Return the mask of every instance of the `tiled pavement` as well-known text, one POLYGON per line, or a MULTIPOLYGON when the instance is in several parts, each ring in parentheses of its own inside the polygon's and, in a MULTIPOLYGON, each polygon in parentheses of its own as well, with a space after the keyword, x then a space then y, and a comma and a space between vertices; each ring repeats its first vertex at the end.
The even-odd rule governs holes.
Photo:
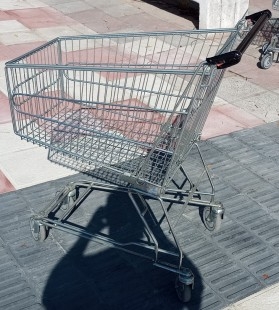
MULTIPOLYGON (((278 244, 278 230, 279 226, 278 207, 279 172, 278 167, 279 143, 279 126, 274 122, 252 128, 238 131, 202 142, 201 147, 207 163, 210 167, 216 189, 217 199, 222 201, 227 210, 220 232, 210 233, 204 228, 197 207, 188 208, 179 222, 175 230, 185 253, 185 264, 195 273, 195 286, 191 302, 184 305, 179 302, 175 294, 173 274, 155 267, 148 261, 124 253, 80 237, 54 230, 44 243, 35 242, 30 233, 29 218, 32 213, 41 210, 47 201, 53 197, 61 187, 69 182, 91 178, 84 175, 76 175, 36 185, 1 195, 0 251, 1 255, 0 308, 9 309, 155 309, 221 310, 225 308, 241 310, 257 304, 263 309, 277 309, 278 305, 279 257, 278 244)), ((85 227, 93 233, 99 232, 120 242, 135 241, 144 237, 142 224, 126 195, 97 192, 82 203, 69 220, 81 227, 85 227)), ((158 239, 167 249, 173 245, 163 221, 159 230, 157 226, 155 232, 158 239)), ((196 153, 192 153, 189 161, 185 164, 187 171, 191 171, 197 159, 196 153)), ((157 221, 161 219, 160 209, 156 203, 149 201, 157 221)), ((200 190, 207 190, 208 185, 206 181, 200 185, 200 190)), ((173 207, 171 214, 176 215, 180 210, 173 207)))
MULTIPOLYGON (((51 270, 63 255, 65 248, 53 237, 60 251, 49 242, 45 251, 56 252, 46 269, 42 268, 38 245, 29 240, 28 228, 23 220, 28 218, 30 211, 22 196, 30 195, 30 200, 35 199, 38 192, 47 188, 56 189, 56 183, 48 183, 27 189, 31 186, 73 175, 75 173, 47 161, 47 151, 21 140, 13 134, 8 104, 4 70, 5 62, 30 50, 59 35, 72 35, 113 32, 123 32, 184 29, 194 29, 196 21, 172 14, 144 1, 120 0, 69 1, 55 0, 36 1, 2 0, 0 6, 0 162, 0 193, 9 193, 2 196, 3 218, 3 225, 1 229, 3 266, 14 266, 18 272, 10 274, 3 271, 3 275, 8 282, 1 294, 7 301, 5 308, 21 309, 25 304, 20 305, 15 302, 21 298, 16 292, 21 291, 23 300, 27 301, 26 309, 38 308, 43 287, 46 283, 45 278, 38 279, 41 273, 51 270), (29 246, 36 254, 37 259, 30 255, 31 260, 38 261, 31 269, 28 261, 30 253, 29 246), (14 225, 10 232, 8 238, 5 234, 10 225, 14 225), (22 234, 24 242, 16 241, 19 233, 22 234), (27 247, 26 253, 18 250, 27 247), (8 253, 14 254, 12 261, 8 253), (24 189, 18 192, 14 189, 24 189), (13 205, 13 210, 8 208, 13 205)), ((246 296, 278 281, 274 270, 277 266, 277 234, 266 235, 265 230, 258 230, 241 220, 242 215, 235 217, 235 214, 242 214, 235 205, 247 206, 248 211, 253 201, 260 209, 256 211, 265 213, 254 219, 251 214, 251 221, 260 221, 258 228, 265 225, 272 231, 276 231, 277 224, 278 192, 278 128, 276 124, 279 119, 279 65, 275 64, 267 71, 258 69, 259 47, 251 45, 240 64, 227 70, 203 133, 203 139, 210 139, 208 143, 211 147, 206 158, 216 171, 217 190, 224 199, 225 203, 231 207, 220 235, 206 237, 198 230, 197 234, 203 238, 213 239, 213 245, 219 249, 223 247, 222 239, 226 229, 230 232, 234 224, 239 235, 247 225, 245 242, 255 241, 255 249, 260 251, 264 247, 266 255, 263 259, 271 263, 265 272, 260 273, 263 269, 252 269, 258 264, 246 264, 241 251, 233 257, 234 252, 229 250, 224 252, 235 262, 231 272, 237 275, 243 267, 247 274, 247 283, 252 285, 242 294, 237 294, 230 300, 225 290, 218 287, 220 280, 208 278, 200 308, 205 308, 207 304, 213 309, 219 309, 246 296), (216 149, 220 151, 216 162, 210 162, 215 158, 212 154, 216 149), (240 169, 245 169, 250 177, 246 177, 240 169)), ((145 309, 158 309, 160 295, 155 292, 146 303, 145 309)), ((250 13, 271 7, 271 1, 264 8, 261 0, 250 0, 250 13)), ((47 199, 46 194, 42 194, 37 205, 47 199)), ((119 268, 114 254, 107 254, 113 256, 116 261, 112 268, 119 268)), ((239 309, 247 309, 244 300, 239 309)), ((272 10, 274 17, 279 17, 278 11, 272 10)), ((200 309, 194 303, 189 309, 200 309)), ((143 302, 140 297, 136 296, 138 302, 143 302)), ((235 281, 230 286, 237 286, 235 281)), ((161 290, 166 294, 166 287, 161 290)), ((243 211, 246 218, 250 216, 243 211)), ((103 292, 104 300, 108 298, 103 292)), ((136 261, 135 266, 142 264, 136 261)), ((63 268, 71 268, 66 264, 63 268)), ((115 289, 114 294, 120 293, 115 289)), ((157 289, 151 285, 150 289, 157 289)), ((146 280, 140 284, 145 285, 146 280)))

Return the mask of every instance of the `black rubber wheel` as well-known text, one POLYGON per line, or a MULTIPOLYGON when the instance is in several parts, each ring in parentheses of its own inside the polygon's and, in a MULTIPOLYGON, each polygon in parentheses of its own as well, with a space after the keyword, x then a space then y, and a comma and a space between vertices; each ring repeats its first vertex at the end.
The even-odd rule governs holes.
POLYGON ((45 240, 47 236, 47 230, 45 225, 40 225, 32 216, 30 219, 30 229, 33 237, 35 241, 39 241, 41 242, 45 240))
POLYGON ((271 53, 264 54, 261 59, 260 61, 260 65, 262 69, 269 69, 271 67, 273 59, 273 53, 269 52, 271 53))
POLYGON ((177 276, 175 286, 177 294, 177 295, 180 301, 184 303, 189 302, 191 300, 192 292, 192 285, 188 285, 183 283, 179 280, 179 276, 177 276))
POLYGON ((206 228, 210 231, 217 231, 220 229, 221 225, 221 223, 222 219, 220 214, 214 217, 213 216, 212 211, 210 207, 205 207, 203 210, 203 221, 206 228))

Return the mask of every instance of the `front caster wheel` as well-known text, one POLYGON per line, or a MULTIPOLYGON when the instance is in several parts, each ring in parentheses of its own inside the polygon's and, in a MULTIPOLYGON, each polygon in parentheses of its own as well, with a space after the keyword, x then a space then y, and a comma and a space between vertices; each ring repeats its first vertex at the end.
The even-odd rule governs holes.
POLYGON ((221 222, 223 217, 224 211, 223 207, 218 208, 210 207, 205 207, 203 210, 203 222, 206 228, 210 231, 219 231, 219 230, 221 226, 221 222))
POLYGON ((69 192, 67 196, 64 200, 62 204, 61 209, 64 211, 68 210, 73 205, 77 199, 78 199, 79 195, 78 189, 75 188, 73 189, 69 192))
POLYGON ((179 300, 184 303, 188 302, 191 300, 193 285, 194 281, 194 277, 190 269, 184 269, 183 272, 183 274, 179 274, 176 279, 175 283, 175 287, 179 300))
POLYGON ((268 52, 268 53, 263 55, 260 62, 260 65, 262 69, 269 69, 272 65, 273 58, 273 54, 272 52, 268 52))
POLYGON ((36 220, 32 217, 30 219, 30 229, 33 237, 35 241, 41 241, 41 242, 45 240, 47 236, 47 230, 45 225, 41 224, 36 220))

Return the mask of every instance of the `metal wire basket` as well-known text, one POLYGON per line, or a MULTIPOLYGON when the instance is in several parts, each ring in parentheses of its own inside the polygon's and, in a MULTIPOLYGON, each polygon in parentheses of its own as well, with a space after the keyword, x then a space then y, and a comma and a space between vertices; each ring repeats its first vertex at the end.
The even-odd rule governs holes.
POLYGON ((275 10, 279 10, 279 1, 277 0, 273 0, 272 4, 272 8, 275 10))
POLYGON ((15 133, 25 140, 49 148, 49 159, 82 171, 97 171, 104 182, 83 181, 70 183, 55 197, 43 211, 31 217, 30 224, 34 240, 45 240, 49 228, 54 228, 87 238, 111 244, 121 250, 151 259, 155 265, 176 273, 178 277, 176 287, 179 298, 183 301, 190 300, 194 277, 192 272, 183 265, 183 253, 175 232, 175 227, 187 205, 191 204, 203 208, 203 222, 209 230, 219 229, 224 210, 222 204, 213 200, 215 195, 213 184, 197 143, 224 73, 224 68, 239 62, 243 53, 270 15, 270 11, 263 11, 255 17, 250 15, 255 25, 248 33, 243 20, 235 28, 187 31, 116 34, 57 38, 26 54, 7 63, 6 70, 8 90, 15 133), (90 194, 97 191, 122 192, 128 195, 144 226, 148 236, 147 240, 139 242, 121 243, 101 234, 91 234, 84 229, 70 224, 68 218, 90 194), (154 214, 146 198, 157 200, 175 245, 175 250, 163 250, 146 217, 154 214), (202 171, 194 183, 183 165, 193 147, 197 148, 200 159, 200 167, 202 171), (183 205, 176 220, 171 220, 170 213, 164 202, 177 203, 183 205), (182 173, 187 188, 176 188, 172 181, 178 172, 182 173), (201 192, 197 188, 206 175, 211 188, 210 192, 201 192), (177 258, 176 263, 171 263, 160 258, 167 256, 177 258), (114 175, 117 184, 111 184, 110 175, 114 175))
POLYGON ((263 69, 269 69, 272 65, 272 63, 277 63, 279 60, 279 44, 278 40, 279 34, 279 19, 277 18, 270 18, 264 25, 260 32, 258 33, 253 42, 255 44, 261 47, 260 63, 260 67, 263 69))

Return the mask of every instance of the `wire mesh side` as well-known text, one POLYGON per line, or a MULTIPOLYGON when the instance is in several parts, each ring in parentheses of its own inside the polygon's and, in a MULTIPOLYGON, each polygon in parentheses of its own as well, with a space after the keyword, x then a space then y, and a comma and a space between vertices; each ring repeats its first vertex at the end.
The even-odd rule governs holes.
POLYGON ((183 161, 192 142, 200 134, 216 92, 219 80, 202 61, 208 56, 213 55, 224 49, 231 50, 237 36, 233 30, 227 31, 208 32, 202 31, 166 33, 117 35, 89 37, 68 37, 56 40, 18 59, 7 68, 7 78, 9 82, 9 94, 15 131, 23 138, 51 149, 55 152, 91 165, 101 166, 121 174, 128 173, 143 178, 144 182, 148 182, 162 186, 169 168, 174 169, 183 161))
POLYGON ((269 42, 270 42, 273 36, 278 36, 279 32, 279 19, 277 18, 270 18, 256 36, 254 40, 253 39, 253 44, 258 46, 262 46, 264 43, 269 42))
POLYGON ((279 10, 279 0, 273 0, 272 3, 272 8, 275 10, 279 10))
MULTIPOLYGON (((194 143, 198 141, 203 127, 206 120, 220 83, 223 75, 224 71, 216 69, 205 64, 202 66, 202 73, 192 76, 192 82, 195 87, 191 101, 185 114, 178 114, 170 121, 169 121, 164 134, 159 139, 159 145, 163 145, 163 150, 161 149, 158 153, 158 142, 152 150, 152 155, 149 156, 153 166, 157 167, 160 174, 157 175, 158 179, 162 178, 165 174, 164 183, 165 187, 173 178, 177 171, 185 160, 194 143), (163 165, 164 169, 161 168, 163 165)), ((140 174, 143 179, 148 179, 149 170, 146 164, 143 169, 141 169, 140 174)), ((150 178, 154 177, 152 174, 150 178)))
POLYGON ((114 67, 147 68, 161 69, 182 67, 187 68, 197 65, 207 57, 215 56, 226 43, 230 43, 235 39, 236 33, 236 29, 220 29, 187 31, 165 32, 135 33, 115 34, 67 37, 60 37, 12 61, 7 64, 27 64, 50 65, 60 64, 60 65, 81 67, 88 66, 114 67), (227 39, 232 34, 234 38, 227 39))

